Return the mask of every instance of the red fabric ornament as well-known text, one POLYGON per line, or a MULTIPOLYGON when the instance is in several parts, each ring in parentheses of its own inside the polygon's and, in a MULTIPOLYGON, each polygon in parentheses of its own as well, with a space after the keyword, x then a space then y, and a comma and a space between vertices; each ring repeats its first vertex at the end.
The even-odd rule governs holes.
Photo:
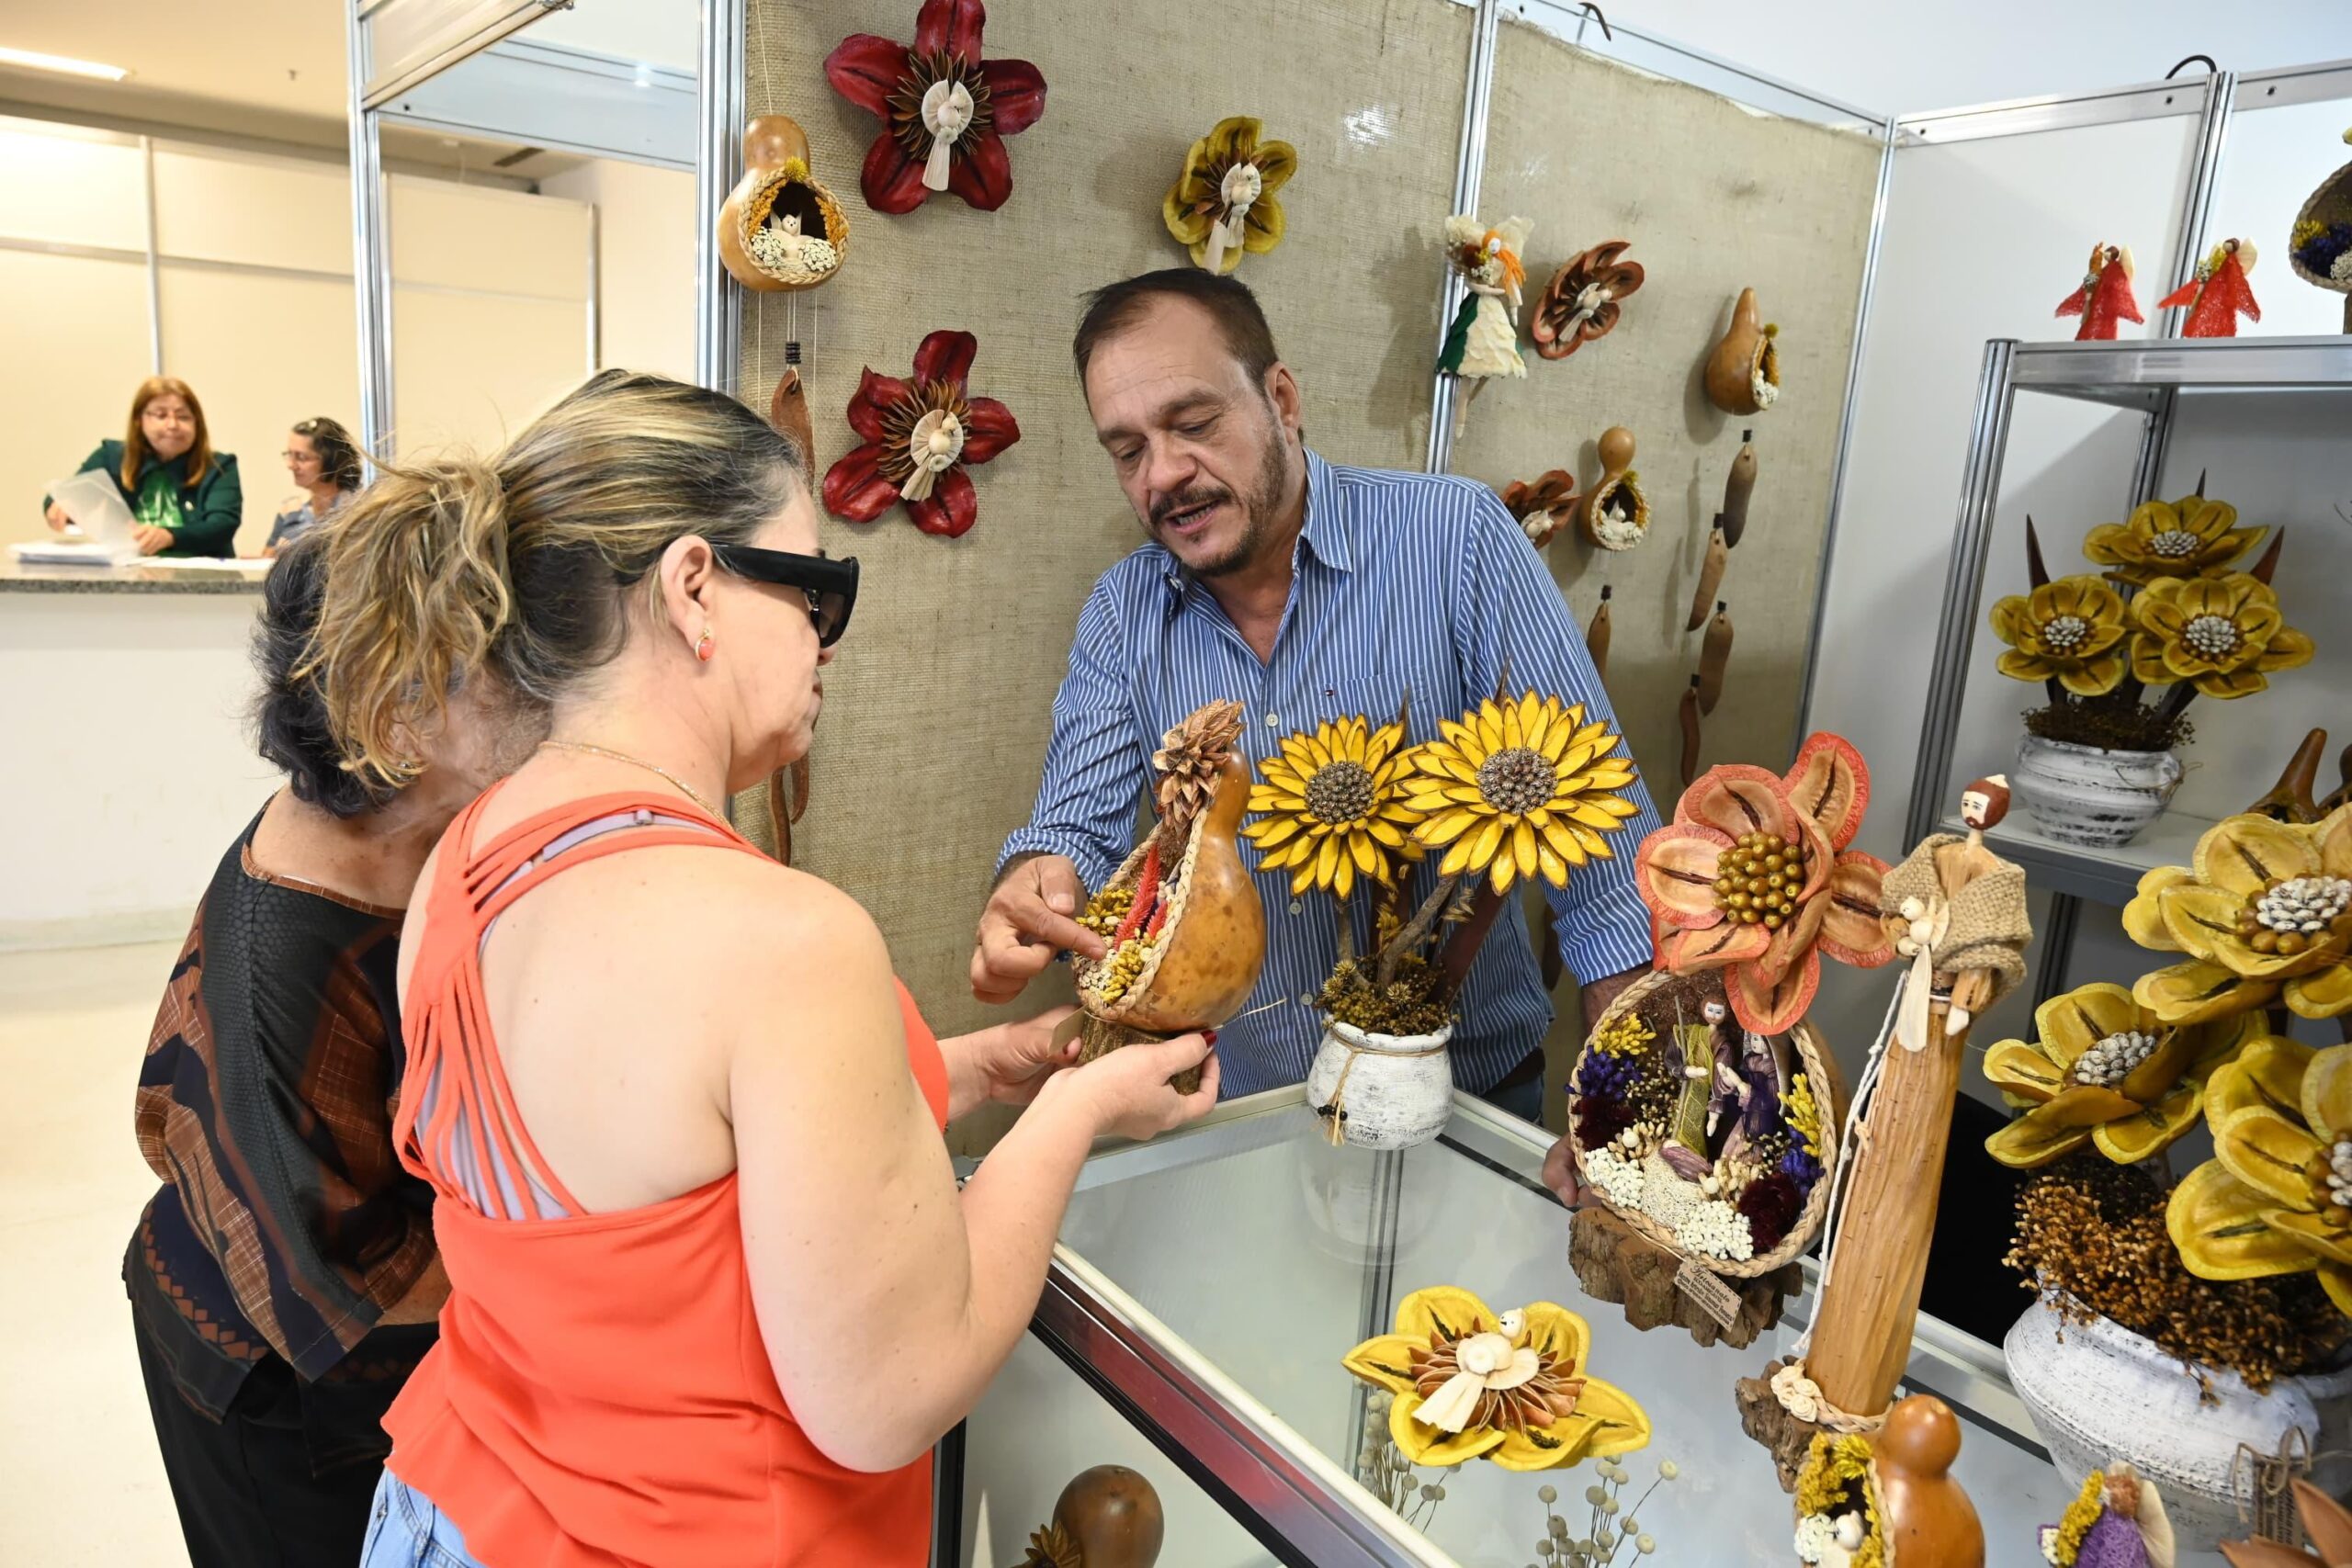
POLYGON ((1012 194, 1011 167, 1002 138, 1035 125, 1045 109, 1046 82, 1035 64, 1018 60, 982 61, 985 8, 979 0, 925 0, 918 16, 912 46, 866 33, 848 36, 824 62, 827 78, 840 95, 883 120, 883 130, 870 147, 861 171, 861 188, 868 206, 884 214, 907 214, 922 205, 933 189, 947 189, 978 209, 996 210, 1012 194))
POLYGON ((2187 337, 2235 337, 2239 314, 2258 323, 2261 315, 2241 260, 2241 241, 2226 241, 2220 261, 2209 276, 2200 275, 2159 302, 2159 309, 2190 307, 2180 335, 2187 337))
POLYGON ((2112 340, 2117 337, 2119 321, 2143 321, 2132 288, 2132 265, 2128 253, 2117 246, 2102 245, 2095 248, 2084 283, 2063 301, 2054 313, 2059 317, 2082 316, 2082 321, 2075 341, 2112 340))
POLYGON ((987 462, 1021 438, 1015 419, 1001 401, 969 395, 967 380, 978 342, 968 332, 936 331, 926 336, 915 354, 910 379, 883 377, 865 367, 847 410, 848 421, 864 443, 842 457, 827 472, 821 491, 828 512, 849 522, 872 522, 902 500, 917 526, 926 533, 953 537, 967 533, 977 520, 977 494, 965 468, 987 462))

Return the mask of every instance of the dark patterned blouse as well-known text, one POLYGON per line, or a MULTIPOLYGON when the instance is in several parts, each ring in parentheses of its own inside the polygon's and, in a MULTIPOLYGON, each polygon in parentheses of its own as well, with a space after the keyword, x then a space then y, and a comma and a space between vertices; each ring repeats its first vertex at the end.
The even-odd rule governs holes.
POLYGON ((428 1186, 400 1168, 389 1134, 401 1064, 395 971, 401 914, 262 872, 250 855, 256 818, 220 863, 168 982, 140 1075, 135 1123, 144 1159, 164 1183, 142 1214, 126 1258, 125 1278, 138 1320, 192 1404, 219 1418, 254 1367, 273 1352, 292 1365, 311 1400, 333 1400, 338 1387, 370 1404, 386 1403, 434 1338, 430 1325, 382 1335, 359 1356, 350 1354, 426 1269, 435 1255, 428 1186))

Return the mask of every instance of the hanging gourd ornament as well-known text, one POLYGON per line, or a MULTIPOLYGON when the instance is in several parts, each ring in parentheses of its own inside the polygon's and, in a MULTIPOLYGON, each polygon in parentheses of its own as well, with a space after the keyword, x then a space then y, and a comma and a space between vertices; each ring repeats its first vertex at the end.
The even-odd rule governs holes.
POLYGON ((1208 134, 1193 143, 1179 176, 1163 198, 1162 219, 1171 237, 1187 246, 1194 265, 1217 275, 1233 273, 1244 253, 1266 254, 1281 243, 1285 232, 1285 216, 1276 194, 1296 170, 1296 152, 1287 142, 1260 140, 1263 126, 1255 117, 1237 116, 1221 120, 1208 134))
POLYGON ((1772 406, 1780 392, 1781 377, 1777 345, 1778 325, 1761 321, 1754 288, 1746 288, 1737 297, 1731 325, 1712 353, 1704 367, 1704 388, 1711 401, 1724 412, 1742 416, 1757 414, 1772 406))
POLYGON ((744 174, 722 206, 718 234, 719 255, 728 271, 747 289, 768 292, 807 289, 829 280, 845 260, 850 226, 836 198, 811 175, 809 143, 804 130, 788 116, 756 117, 747 124, 743 138, 744 174))
MULTIPOLYGON (((2343 329, 2352 334, 2352 163, 2347 163, 2330 175, 2304 203, 2290 231, 2290 264, 2296 276, 2318 287, 2345 296, 2343 329)), ((2342 140, 2352 144, 2352 130, 2346 130, 2342 140)))
POLYGON ((1036 67, 1024 60, 982 60, 985 6, 977 0, 926 0, 918 16, 913 45, 864 33, 846 38, 825 61, 826 76, 839 94, 883 121, 883 130, 869 148, 861 173, 861 187, 869 207, 893 216, 912 211, 936 191, 949 191, 983 211, 1000 209, 1012 193, 1012 174, 1003 138, 1034 125, 1045 110, 1046 83, 1036 67))
POLYGON ((1633 466, 1636 446, 1631 431, 1616 425, 1603 432, 1597 447, 1603 469, 1602 479, 1588 496, 1581 510, 1582 525, 1589 541, 1601 548, 1613 551, 1631 550, 1645 537, 1650 525, 1650 507, 1633 466))
POLYGON ((978 344, 969 333, 940 331, 926 335, 914 356, 911 378, 901 380, 864 369, 846 417, 863 442, 831 467, 821 488, 827 511, 849 522, 871 522, 902 501, 919 529, 953 538, 966 533, 977 520, 977 494, 966 468, 988 462, 1021 437, 1014 417, 1001 400, 969 395, 968 378, 978 344))

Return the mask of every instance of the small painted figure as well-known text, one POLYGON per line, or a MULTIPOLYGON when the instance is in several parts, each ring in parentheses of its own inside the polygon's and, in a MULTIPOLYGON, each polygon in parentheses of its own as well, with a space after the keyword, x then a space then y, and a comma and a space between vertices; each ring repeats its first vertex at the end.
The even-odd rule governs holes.
POLYGON ((2079 288, 2064 300, 2054 312, 2058 317, 2079 316, 2083 319, 2075 341, 2114 340, 2120 321, 2142 322, 2143 319, 2132 293, 2133 263, 2129 248, 2104 244, 2093 247, 2086 273, 2079 288))
POLYGON ((2249 321, 2260 322, 2260 310, 2253 296, 2247 276, 2256 260, 2256 249, 2251 242, 2231 237, 2218 245, 2198 267, 2189 283, 2158 302, 2160 310, 2188 306, 2188 314, 2180 332, 2183 337, 2233 337, 2237 335, 2237 318, 2242 314, 2249 321))

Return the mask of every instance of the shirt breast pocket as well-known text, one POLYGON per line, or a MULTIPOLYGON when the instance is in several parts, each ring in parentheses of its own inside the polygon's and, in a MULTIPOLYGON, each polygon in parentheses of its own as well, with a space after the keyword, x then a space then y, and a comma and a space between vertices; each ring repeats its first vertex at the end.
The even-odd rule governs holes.
POLYGON ((1318 721, 1363 716, 1374 729, 1396 720, 1401 706, 1409 701, 1406 741, 1409 745, 1437 737, 1439 719, 1459 718, 1455 679, 1450 671, 1443 672, 1408 665, 1369 674, 1355 673, 1327 685, 1317 696, 1318 721))

